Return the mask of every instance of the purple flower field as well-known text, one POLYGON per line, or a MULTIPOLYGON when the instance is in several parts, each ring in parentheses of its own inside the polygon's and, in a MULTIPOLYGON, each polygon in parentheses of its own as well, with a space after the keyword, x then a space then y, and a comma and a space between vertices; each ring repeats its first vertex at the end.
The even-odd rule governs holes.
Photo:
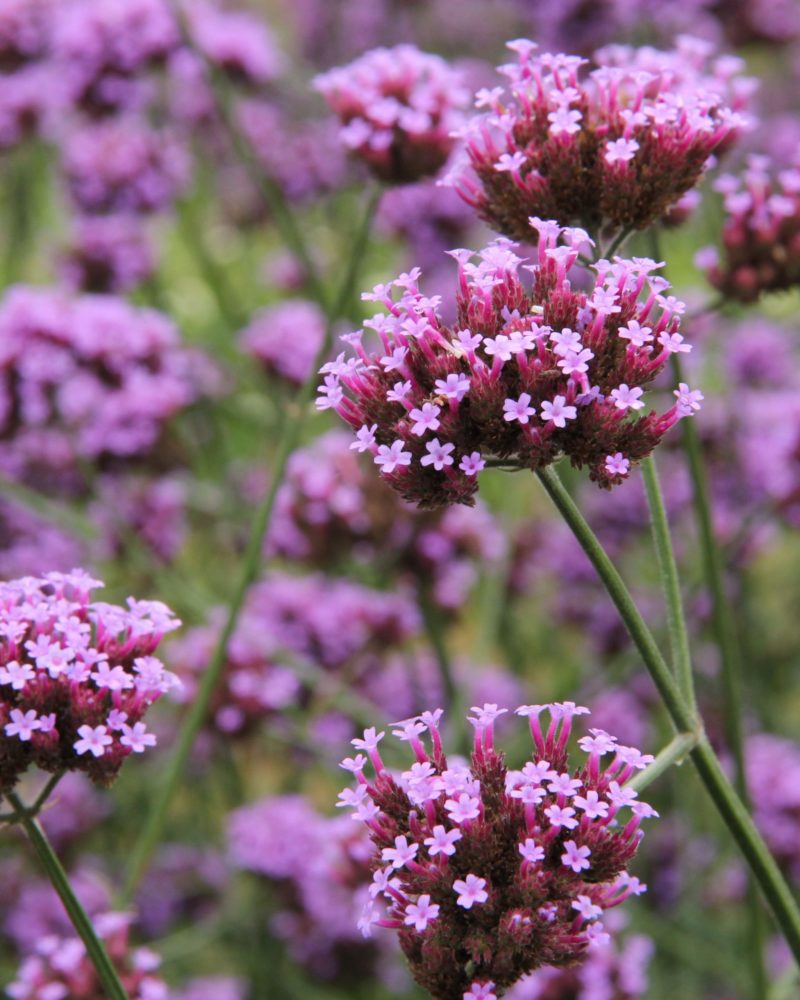
POLYGON ((793 1000, 800 995, 800 106, 800 1, 600 0, 0 0, 0 993, 11 1000, 793 1000))

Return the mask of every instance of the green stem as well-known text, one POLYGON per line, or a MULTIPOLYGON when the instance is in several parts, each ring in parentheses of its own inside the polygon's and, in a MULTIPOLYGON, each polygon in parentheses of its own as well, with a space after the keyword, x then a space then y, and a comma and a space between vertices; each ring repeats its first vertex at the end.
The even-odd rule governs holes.
POLYGON ((641 464, 650 512, 653 537, 666 605, 671 664, 685 702, 695 710, 695 698, 692 663, 679 580, 667 515, 660 487, 655 460, 651 454, 641 464))
MULTIPOLYGON (((741 801, 748 808, 750 803, 747 785, 743 726, 743 710, 741 685, 742 665, 732 608, 725 591, 724 568, 720 549, 715 536, 709 487, 704 465, 701 442, 694 420, 685 418, 682 422, 682 437, 693 487, 693 501, 699 536, 705 581, 712 598, 714 632, 720 656, 725 731, 728 745, 734 759, 734 783, 741 801)), ((764 997, 767 987, 767 976, 764 964, 765 927, 760 905, 751 880, 748 891, 750 925, 747 941, 750 950, 754 998, 764 997)), ((685 381, 678 354, 672 356, 673 373, 678 382, 685 381)))
POLYGON ((677 734, 667 746, 659 752, 653 763, 630 780, 627 784, 637 791, 642 791, 674 765, 682 763, 692 749, 699 743, 700 735, 695 732, 677 734))
MULTIPOLYGON (((695 423, 692 419, 681 420, 683 441, 692 482, 695 513, 698 529, 705 580, 712 599, 714 629, 720 654, 727 740, 735 762, 737 788, 742 799, 747 803, 743 731, 742 727, 741 660, 732 609, 725 592, 723 565, 713 526, 709 488, 703 464, 702 448, 695 423)), ((678 355, 672 355, 673 369, 677 381, 685 381, 678 355)))
POLYGON ((129 1000, 128 995, 122 984, 103 944, 96 934, 90 919, 71 887, 68 877, 39 823, 35 820, 15 793, 10 792, 6 796, 14 811, 17 821, 25 830, 36 852, 76 931, 85 945, 87 953, 110 1000, 129 1000))
POLYGON ((631 228, 623 228, 616 236, 604 253, 604 258, 610 258, 616 251, 620 249, 632 232, 631 228))
POLYGON ((228 645, 238 623, 248 591, 261 569, 263 544, 271 519, 278 491, 283 479, 289 457, 299 442, 317 382, 317 370, 331 351, 334 324, 349 300, 367 244, 370 224, 377 204, 378 192, 373 192, 368 202, 362 225, 355 238, 349 264, 328 319, 324 341, 319 350, 312 370, 299 392, 294 405, 294 413, 287 413, 275 457, 269 489, 255 516, 243 558, 241 572, 228 607, 227 617, 189 710, 184 720, 171 758, 167 764, 144 826, 132 852, 123 891, 123 900, 128 901, 136 890, 163 830, 171 802, 177 789, 196 738, 207 718, 209 705, 222 677, 226 662, 228 645))
MULTIPOLYGON (((676 729, 680 732, 693 732, 698 728, 695 714, 685 702, 669 668, 619 574, 552 467, 537 472, 546 491, 587 555, 616 607, 654 682, 676 729)), ((707 739, 701 737, 691 756, 702 782, 748 864, 796 959, 800 964, 800 911, 787 884, 747 810, 731 785, 707 739)))
POLYGON ((286 245, 301 263, 309 290, 313 298, 323 306, 327 301, 326 291, 291 208, 287 204, 279 184, 268 174, 238 122, 232 100, 229 83, 223 72, 216 67, 195 43, 186 20, 185 14, 177 0, 171 0, 171 5, 182 34, 184 44, 202 63, 207 74, 219 119, 228 135, 234 150, 254 185, 261 195, 286 245))
MULTIPOLYGON (((178 206, 178 214, 185 245, 196 260, 206 284, 212 294, 220 317, 229 334, 235 333, 242 324, 243 318, 228 283, 226 275, 208 248, 205 234, 196 214, 200 209, 196 198, 193 203, 183 202, 178 206)), ((228 346, 228 339, 223 342, 228 346)))

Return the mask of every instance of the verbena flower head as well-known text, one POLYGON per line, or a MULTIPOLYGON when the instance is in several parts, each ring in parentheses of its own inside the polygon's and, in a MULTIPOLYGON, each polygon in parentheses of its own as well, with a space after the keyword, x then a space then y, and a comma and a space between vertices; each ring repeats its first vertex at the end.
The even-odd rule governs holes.
POLYGON ((143 718, 151 704, 177 685, 177 679, 154 654, 163 635, 181 624, 161 602, 129 599, 127 608, 90 600, 92 590, 103 585, 78 569, 69 573, 50 573, 41 578, 27 577, 0 584, 0 791, 8 791, 32 764, 51 773, 67 770, 84 771, 96 784, 109 785, 116 777, 125 758, 155 745, 156 737, 147 731, 143 718))
POLYGON ((314 302, 302 300, 286 301, 258 312, 239 336, 240 347, 259 362, 267 372, 295 386, 301 385, 312 373, 314 362, 325 336, 325 316, 320 307, 314 302))
POLYGON ((399 183, 410 182, 435 174, 446 161, 454 145, 452 130, 462 122, 460 111, 468 97, 459 76, 441 57, 425 53, 411 45, 400 45, 391 49, 375 48, 347 66, 335 68, 317 77, 314 83, 342 123, 341 137, 346 146, 369 166, 373 173, 382 180, 399 183))
POLYGON ((364 345, 361 332, 343 338, 352 345, 354 357, 341 356, 321 369, 324 379, 317 404, 320 409, 332 408, 357 431, 357 449, 371 453, 384 478, 406 498, 425 506, 471 502, 480 472, 492 456, 536 471, 565 454, 576 467, 588 466, 591 478, 605 488, 625 480, 633 464, 647 456, 677 419, 699 410, 702 394, 681 384, 675 392, 676 403, 662 415, 645 408, 644 389, 665 366, 670 354, 691 350, 678 331, 683 304, 666 293, 669 284, 655 273, 661 265, 645 258, 596 262, 594 284, 588 292, 573 290, 570 274, 587 239, 583 230, 561 229, 554 221, 530 220, 539 235, 538 262, 526 266, 504 239, 479 252, 477 264, 468 250, 452 251, 459 264, 457 321, 451 328, 441 323, 438 297, 424 297, 418 286, 418 268, 362 297, 382 304, 388 312, 365 322, 365 332, 377 334, 379 348, 364 345), (522 282, 522 271, 532 272, 530 291, 522 282))
POLYGON ((449 181, 492 227, 515 240, 530 240, 527 218, 532 215, 585 226, 593 231, 642 229, 658 219, 699 180, 710 158, 745 122, 726 105, 727 77, 719 66, 713 76, 703 64, 686 72, 686 62, 650 49, 646 66, 640 65, 635 49, 612 49, 612 57, 622 55, 618 65, 611 60, 583 76, 583 58, 561 54, 537 54, 535 43, 521 39, 508 44, 518 61, 499 67, 509 86, 479 91, 475 106, 486 110, 469 120, 462 133, 466 149, 465 161, 451 172, 449 181))
POLYGON ((788 289, 800 283, 800 164, 776 171, 768 157, 751 156, 741 176, 723 175, 713 185, 724 197, 726 217, 722 232, 721 254, 713 247, 707 247, 698 252, 695 262, 703 268, 710 283, 726 297, 753 303, 762 293, 788 289))
MULTIPOLYGON (((62 937, 51 935, 37 942, 34 953, 24 960, 18 971, 16 980, 5 988, 6 995, 15 1000, 104 1000, 107 994, 85 949, 83 942, 75 936, 62 937)), ((169 993, 165 983, 153 974, 160 964, 160 957, 147 948, 131 948, 128 941, 131 916, 124 913, 108 912, 94 918, 94 928, 102 941, 130 1000, 168 1000, 169 993)))
POLYGON ((5 73, 12 72, 43 55, 47 46, 48 37, 47 24, 51 14, 49 0, 5 0, 0 11, 0 71, 5 73))
POLYGON ((323 568, 337 567, 354 558, 360 563, 375 559, 390 564, 400 579, 425 590, 439 607, 455 612, 463 606, 482 566, 498 562, 505 552, 505 540, 499 525, 486 507, 478 501, 474 508, 456 507, 425 513, 404 502, 374 475, 368 463, 359 458, 350 435, 345 430, 334 430, 316 439, 307 448, 297 450, 289 460, 286 476, 276 499, 276 510, 267 542, 270 553, 323 568))
POLYGON ((356 789, 344 789, 339 802, 369 827, 375 848, 373 892, 360 921, 365 934, 376 925, 395 929, 415 979, 438 1000, 459 1000, 463 997, 499 995, 522 976, 544 965, 569 965, 583 957, 590 943, 603 935, 602 915, 645 887, 626 870, 642 836, 640 821, 655 814, 625 782, 652 759, 596 728, 578 742, 587 759, 570 772, 568 750, 573 718, 589 711, 570 702, 522 706, 515 711, 528 719, 534 744, 532 758, 519 770, 508 770, 503 754, 494 749, 493 722, 507 711, 492 703, 473 708, 469 720, 476 731, 470 767, 447 763, 438 728, 441 709, 397 724, 392 734, 409 743, 416 759, 411 768, 396 777, 385 768, 378 745, 385 735, 370 729, 352 743, 358 753, 341 764, 356 777, 356 789), (368 756, 375 776, 366 776, 368 756), (540 720, 545 712, 550 718, 545 728, 540 720), (428 732, 430 750, 422 743, 428 732))

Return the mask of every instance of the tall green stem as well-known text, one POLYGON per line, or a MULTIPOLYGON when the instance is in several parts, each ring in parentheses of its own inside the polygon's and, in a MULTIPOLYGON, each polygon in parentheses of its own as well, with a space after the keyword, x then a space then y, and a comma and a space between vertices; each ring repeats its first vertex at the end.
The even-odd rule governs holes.
MULTIPOLYGON (((552 467, 537 472, 547 493, 588 557, 615 605, 655 684, 673 723, 679 732, 699 731, 698 720, 683 696, 621 577, 552 467)), ((747 862, 796 959, 800 964, 800 910, 788 886, 747 810, 731 785, 707 739, 701 735, 698 744, 691 751, 691 756, 702 782, 747 862)))
POLYGON ((87 954, 95 969, 109 1000, 129 1000, 128 995, 122 984, 103 944, 96 934, 90 919, 74 892, 65 871, 40 825, 13 791, 6 796, 14 812, 16 821, 23 827, 50 881, 61 900, 74 928, 85 945, 87 954))
MULTIPOLYGON (((682 422, 682 436, 693 488, 693 502, 700 543, 705 581, 712 598, 714 631, 720 656, 725 731, 728 745, 734 759, 734 783, 741 800, 748 809, 750 802, 747 784, 742 716, 743 712, 741 684, 742 664, 732 609, 725 592, 724 569, 721 553, 714 530, 709 486, 704 465, 701 442, 694 420, 685 418, 682 422)), ((761 907, 751 882, 748 893, 750 921, 747 943, 750 952, 754 994, 756 998, 764 996, 767 986, 767 977, 763 960, 765 931, 761 907)), ((676 353, 672 358, 673 372, 678 382, 685 381, 680 361, 676 353)))
POLYGON ((171 758, 167 765, 161 782, 155 793, 151 809, 132 852, 123 891, 123 899, 130 900, 160 839, 171 802, 177 789, 196 738, 207 717, 209 705, 223 675, 229 642, 235 630, 249 589, 261 569, 263 544, 289 457, 299 441, 317 381, 317 370, 331 351, 334 324, 352 295, 357 273, 367 245, 369 229, 379 196, 377 190, 370 197, 361 227, 355 237, 348 267, 329 317, 324 341, 317 355, 313 369, 296 398, 294 412, 286 415, 274 462, 269 489, 255 516, 243 558, 241 572, 228 607, 227 617, 191 706, 184 720, 171 758))
POLYGON ((641 464, 651 518, 651 526, 666 604, 671 663, 683 697, 694 711, 695 698, 691 656, 685 620, 679 578, 671 538, 667 515, 660 487, 655 460, 651 454, 641 464))
POLYGON ((279 184, 268 174, 240 125, 232 99, 229 84, 223 72, 218 69, 195 43, 183 10, 177 0, 171 0, 171 6, 182 33, 184 44, 202 63, 209 79, 218 117, 226 132, 236 155, 244 167, 250 179, 262 197, 286 245, 301 263, 310 294, 319 304, 326 305, 326 290, 320 278, 302 232, 291 209, 287 204, 279 184))
MULTIPOLYGON (((693 487, 693 498, 704 570, 704 577, 712 599, 714 630, 720 654, 727 740, 735 762, 737 787, 742 798, 747 802, 743 732, 742 728, 741 661, 732 609, 725 592, 724 573, 720 551, 714 532, 709 488, 703 462, 702 449, 695 423, 691 418, 681 421, 683 441, 693 487)), ((684 381, 681 362, 673 354, 673 369, 677 381, 684 381)))

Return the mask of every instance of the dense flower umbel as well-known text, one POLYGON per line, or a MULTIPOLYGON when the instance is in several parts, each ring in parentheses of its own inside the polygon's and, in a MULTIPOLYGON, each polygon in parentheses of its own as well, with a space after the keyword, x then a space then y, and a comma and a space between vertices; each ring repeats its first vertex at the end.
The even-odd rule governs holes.
POLYGON ((317 404, 320 409, 333 408, 357 431, 357 449, 371 452, 385 479, 406 498, 427 506, 470 501, 477 488, 477 475, 492 455, 537 471, 565 453, 576 467, 588 466, 591 478, 605 488, 623 481, 633 463, 647 456, 677 419, 698 410, 703 395, 681 384, 674 394, 677 401, 666 413, 644 412, 643 388, 661 371, 671 353, 691 350, 677 330, 684 304, 664 294, 669 283, 653 273, 660 265, 648 259, 597 261, 593 289, 588 293, 573 290, 569 275, 587 238, 582 230, 560 229, 556 223, 530 220, 539 233, 538 263, 527 267, 502 238, 480 252, 478 265, 467 250, 452 251, 459 263, 458 316, 453 329, 443 325, 438 314, 439 297, 424 297, 417 286, 418 268, 363 297, 383 304, 389 312, 364 323, 379 336, 382 350, 366 349, 359 333, 343 338, 355 348, 355 358, 339 357, 321 369, 325 377, 317 404), (532 292, 525 291, 520 271, 533 272, 532 292), (392 288, 400 289, 399 301, 393 301, 392 288), (556 246, 560 234, 567 246, 556 246))
POLYGON ((380 48, 369 52, 347 66, 335 68, 316 78, 315 85, 343 124, 341 135, 343 142, 382 180, 401 183, 413 181, 435 174, 446 161, 455 143, 451 133, 462 121, 460 110, 469 98, 459 76, 441 57, 425 53, 411 45, 401 45, 391 49, 380 48))
POLYGON ((499 68, 509 82, 508 92, 502 87, 478 92, 476 107, 489 109, 469 121, 463 132, 467 157, 451 174, 450 182, 494 229, 521 242, 529 239, 528 216, 555 217, 562 224, 578 223, 594 231, 604 227, 614 230, 642 229, 663 215, 701 176, 711 155, 743 125, 743 119, 724 104, 725 79, 707 75, 699 68, 681 80, 674 58, 656 52, 646 69, 638 63, 635 50, 629 50, 624 65, 603 65, 581 80, 579 71, 586 61, 572 55, 535 54, 535 43, 522 39, 508 44, 519 60, 499 68))
MULTIPOLYGON (((88 957, 83 943, 76 937, 60 937, 51 935, 37 942, 35 953, 24 960, 13 983, 6 987, 6 995, 14 1000, 104 1000, 108 995, 99 980, 93 964, 88 957)), ((128 937, 131 915, 122 913, 106 913, 94 918, 95 930, 103 942, 130 1000, 167 1000, 169 994, 165 983, 153 975, 160 963, 160 957, 147 948, 129 948, 128 937)))
POLYGON ((752 156, 742 176, 725 175, 718 178, 714 186, 724 197, 726 219, 722 232, 722 254, 710 246, 698 252, 696 262, 704 268, 709 282, 726 297, 746 302, 755 301, 761 293, 787 289, 800 283, 800 167, 794 166, 774 173, 770 160, 763 156, 752 156))
POLYGON ((377 851, 372 898, 360 921, 366 934, 375 925, 396 928, 416 981, 438 1000, 457 1000, 487 990, 500 994, 523 975, 545 965, 566 966, 582 958, 591 941, 604 934, 601 915, 644 887, 625 870, 641 839, 640 820, 656 814, 624 783, 652 759, 596 728, 578 742, 589 759, 570 775, 567 748, 574 717, 589 710, 570 703, 521 706, 515 712, 528 719, 535 750, 523 769, 509 771, 493 744, 493 721, 507 711, 491 703, 471 710, 475 736, 471 767, 447 764, 438 729, 441 709, 398 724, 392 735, 410 743, 417 762, 396 778, 384 766, 377 746, 384 734, 371 729, 352 743, 360 753, 341 764, 357 778, 357 789, 342 792, 340 805, 355 809, 354 818, 368 824, 377 851), (364 775, 368 755, 376 774, 372 781, 364 775), (433 748, 429 754, 420 739, 428 731, 433 748), (541 726, 540 716, 546 712, 551 718, 546 730, 541 726))
POLYGON ((157 742, 142 720, 150 705, 177 684, 177 678, 153 655, 163 635, 181 625, 165 605, 156 601, 128 600, 128 608, 90 601, 91 590, 103 585, 78 569, 68 574, 50 573, 41 578, 28 577, 0 584, 0 793, 13 788, 19 776, 33 763, 46 771, 83 770, 96 784, 111 784, 128 754, 139 753, 157 742))

